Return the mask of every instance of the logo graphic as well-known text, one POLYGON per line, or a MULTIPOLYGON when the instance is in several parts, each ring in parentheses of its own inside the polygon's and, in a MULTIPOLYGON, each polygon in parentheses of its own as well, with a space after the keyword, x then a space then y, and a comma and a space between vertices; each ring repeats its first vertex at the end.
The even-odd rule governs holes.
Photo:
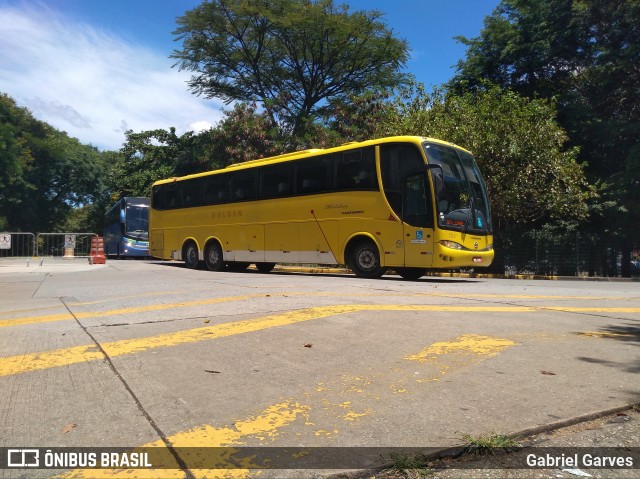
POLYGON ((39 467, 39 449, 8 449, 7 453, 8 455, 7 459, 7 463, 8 467, 18 467, 22 468, 27 467, 39 467))

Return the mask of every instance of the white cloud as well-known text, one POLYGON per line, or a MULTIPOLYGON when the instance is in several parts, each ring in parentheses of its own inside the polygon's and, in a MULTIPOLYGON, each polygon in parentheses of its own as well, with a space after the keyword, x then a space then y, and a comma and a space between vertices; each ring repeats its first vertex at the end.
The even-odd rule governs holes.
POLYGON ((0 7, 0 91, 9 94, 22 106, 29 108, 36 117, 80 140, 103 149, 118 149, 124 141, 126 128, 136 131, 175 127, 179 134, 186 131, 207 129, 220 120, 222 103, 198 98, 189 92, 186 84, 189 74, 170 67, 172 62, 163 51, 159 53, 139 45, 133 45, 110 33, 62 17, 42 3, 19 7, 0 7))

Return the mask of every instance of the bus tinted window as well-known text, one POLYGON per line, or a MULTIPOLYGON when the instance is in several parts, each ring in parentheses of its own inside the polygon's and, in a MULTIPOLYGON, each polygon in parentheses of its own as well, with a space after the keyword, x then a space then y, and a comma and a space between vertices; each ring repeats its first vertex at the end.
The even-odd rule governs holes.
POLYGON ((188 179, 190 180, 183 181, 179 183, 179 188, 181 191, 181 201, 182 207, 193 207, 202 205, 201 191, 201 187, 202 183, 200 179, 188 179))
POLYGON ((329 158, 326 156, 312 158, 299 162, 295 165, 296 171, 296 193, 301 194, 309 194, 322 192, 328 190, 328 178, 327 174, 328 170, 329 158))
POLYGON ((249 169, 247 170, 243 170, 237 171, 231 174, 230 188, 231 194, 231 201, 242 201, 255 199, 256 195, 255 169, 249 169))
POLYGON ((161 185, 161 193, 163 209, 173 209, 181 207, 178 189, 177 188, 177 182, 161 185))
POLYGON ((212 175, 204 178, 203 191, 204 204, 219 204, 227 202, 229 199, 229 186, 230 174, 220 174, 218 175, 212 175))
POLYGON ((259 169, 259 198, 269 198, 287 196, 292 193, 292 182, 293 166, 289 163, 280 164, 264 167, 259 169))
POLYGON ((352 150, 337 156, 336 169, 336 178, 335 185, 338 190, 358 190, 362 189, 367 190, 374 189, 378 189, 378 185, 375 166, 375 156, 373 147, 364 149, 352 150))

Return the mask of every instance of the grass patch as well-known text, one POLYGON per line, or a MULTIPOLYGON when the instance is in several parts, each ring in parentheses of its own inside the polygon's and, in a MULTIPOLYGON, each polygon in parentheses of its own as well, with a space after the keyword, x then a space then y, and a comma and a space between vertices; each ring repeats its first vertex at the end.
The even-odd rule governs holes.
POLYGON ((431 471, 427 466, 427 460, 423 455, 417 454, 395 453, 391 455, 391 465, 386 468, 386 472, 390 473, 397 477, 398 473, 404 477, 410 479, 418 479, 425 478, 429 475, 431 471))
POLYGON ((467 434, 463 434, 463 438, 465 441, 464 447, 466 452, 479 455, 485 455, 491 453, 495 453, 496 449, 507 451, 510 449, 519 447, 521 445, 515 440, 505 435, 497 434, 492 434, 475 437, 467 434))

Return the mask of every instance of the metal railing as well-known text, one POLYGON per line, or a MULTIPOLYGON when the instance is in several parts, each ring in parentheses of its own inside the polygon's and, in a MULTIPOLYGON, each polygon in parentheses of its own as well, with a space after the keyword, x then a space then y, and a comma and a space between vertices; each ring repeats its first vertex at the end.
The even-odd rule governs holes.
POLYGON ((97 239, 98 235, 94 233, 39 233, 36 238, 36 255, 43 260, 46 258, 67 259, 86 258, 90 257, 92 237, 97 239))
POLYGON ((25 258, 30 258, 36 256, 36 242, 34 233, 12 232, 0 232, 0 258, 14 258, 18 259, 25 258))

